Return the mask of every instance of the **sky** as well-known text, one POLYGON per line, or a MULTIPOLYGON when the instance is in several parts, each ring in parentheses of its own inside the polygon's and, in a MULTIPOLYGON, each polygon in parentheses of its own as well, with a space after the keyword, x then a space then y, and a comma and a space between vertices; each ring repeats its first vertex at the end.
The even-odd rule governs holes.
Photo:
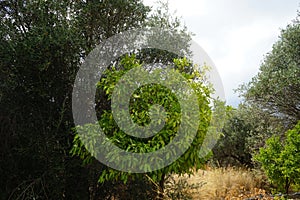
MULTIPOLYGON (((182 18, 183 23, 188 27, 188 30, 194 33, 193 40, 202 47, 214 63, 218 71, 222 81, 224 89, 226 104, 236 107, 241 100, 234 91, 242 84, 248 82, 259 72, 259 68, 266 54, 272 50, 272 45, 277 41, 280 34, 280 30, 283 29, 297 17, 297 10, 300 10, 300 0, 169 0, 169 6, 172 11, 176 11, 176 15, 182 18)), ((144 4, 155 7, 156 0, 144 0, 144 4)))

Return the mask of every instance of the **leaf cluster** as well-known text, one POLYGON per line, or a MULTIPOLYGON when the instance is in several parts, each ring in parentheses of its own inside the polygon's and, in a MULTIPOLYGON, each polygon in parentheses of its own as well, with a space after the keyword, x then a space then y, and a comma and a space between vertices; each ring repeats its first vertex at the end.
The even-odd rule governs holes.
POLYGON ((267 140, 265 148, 261 148, 259 154, 255 155, 255 160, 259 162, 271 182, 272 183, 277 186, 279 191, 288 193, 290 188, 291 184, 300 184, 300 169, 299 165, 300 161, 300 121, 293 129, 286 132, 286 138, 283 144, 281 140, 278 136, 274 136, 267 140))

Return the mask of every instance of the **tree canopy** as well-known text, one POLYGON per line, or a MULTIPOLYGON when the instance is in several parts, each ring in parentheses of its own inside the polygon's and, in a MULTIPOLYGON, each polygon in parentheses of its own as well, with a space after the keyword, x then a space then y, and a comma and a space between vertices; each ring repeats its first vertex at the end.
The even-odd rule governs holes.
POLYGON ((260 72, 248 84, 243 86, 242 89, 244 90, 243 95, 247 102, 255 104, 264 110, 285 120, 287 124, 294 125, 300 118, 300 74, 300 24, 299 20, 296 20, 285 28, 287 29, 282 30, 279 40, 274 44, 271 52, 267 54, 260 68, 260 72))
MULTIPOLYGON (((124 80, 121 80, 126 73, 137 70, 143 66, 135 57, 135 54, 130 56, 126 55, 117 66, 112 66, 113 69, 106 70, 103 77, 97 85, 100 93, 102 91, 107 95, 105 100, 102 95, 102 101, 112 101, 118 82, 123 82, 119 87, 121 93, 126 89, 126 84, 132 84, 143 85, 134 91, 130 99, 129 108, 130 118, 137 124, 141 126, 146 126, 151 123, 157 123, 165 126, 153 136, 145 138, 139 138, 127 135, 134 131, 134 126, 130 125, 127 129, 128 132, 122 130, 116 122, 124 121, 128 124, 125 119, 120 108, 117 111, 121 113, 120 117, 112 112, 113 108, 103 107, 100 105, 99 124, 110 141, 127 152, 138 153, 150 153, 166 147, 173 140, 181 134, 185 134, 185 139, 176 141, 165 155, 153 156, 149 158, 145 156, 146 161, 139 159, 138 165, 134 164, 134 156, 128 158, 127 161, 133 160, 127 164, 120 157, 120 153, 112 151, 105 155, 105 159, 115 163, 120 168, 124 167, 129 169, 134 168, 138 171, 145 173, 132 173, 125 171, 119 171, 112 168, 102 171, 98 181, 102 182, 113 180, 121 180, 125 182, 131 178, 137 178, 141 179, 147 177, 158 184, 163 189, 164 180, 167 175, 171 173, 183 174, 184 173, 191 173, 194 168, 198 169, 203 166, 205 159, 200 157, 198 153, 201 147, 209 125, 211 112, 209 107, 210 97, 210 88, 204 85, 200 80, 202 75, 190 64, 186 58, 174 59, 175 68, 171 72, 180 73, 182 77, 177 75, 169 76, 166 84, 180 83, 179 91, 182 95, 177 96, 170 89, 159 84, 152 83, 144 85, 141 83, 148 78, 139 71, 124 80), (180 148, 189 147, 182 154, 171 163, 154 170, 153 168, 164 160, 172 159, 180 148), (190 101, 193 95, 187 90, 183 90, 181 87, 187 83, 195 93, 197 101, 186 105, 182 104, 182 98, 187 99, 184 101, 190 101), (161 105, 165 111, 165 116, 162 118, 158 116, 160 108, 152 105, 161 105), (185 72, 187 66, 192 67, 191 73, 185 72), (194 108, 188 112, 183 112, 185 107, 194 108), (193 129, 197 132, 195 136, 192 132, 193 129), (185 145, 189 140, 191 144, 185 145), (183 76, 186 81, 182 80, 183 76)), ((91 156, 97 157, 104 152, 96 148, 106 145, 106 141, 102 142, 97 142, 97 128, 98 124, 87 124, 82 126, 76 127, 77 131, 85 133, 75 137, 73 153, 82 157, 87 163, 92 160, 91 156), (89 145, 84 147, 83 143, 89 145)), ((165 70, 158 68, 152 70, 151 74, 158 77, 164 76, 165 70)), ((122 99, 122 94, 117 93, 119 94, 113 98, 122 99)), ((147 131, 142 134, 150 134, 147 131)))
MULTIPOLYGON (((58 1, 48 1, 40 0, 28 1, 14 0, 10 1, 0 0, 0 7, 0 118, 1 122, 0 161, 0 171, 1 175, 0 186, 1 199, 34 199, 79 199, 98 198, 103 199, 118 193, 118 182, 106 181, 104 185, 98 183, 101 173, 109 168, 96 161, 83 166, 80 157, 70 155, 74 138, 74 123, 72 113, 72 91, 75 78, 78 70, 83 61, 93 48, 106 39, 118 33, 135 28, 157 25, 176 30, 182 38, 180 48, 187 53, 190 36, 186 29, 176 17, 170 16, 166 5, 149 15, 151 9, 138 0, 72 1, 74 0, 58 1)), ((145 63, 158 62, 169 63, 173 62, 176 55, 154 49, 142 50, 136 55, 140 61, 145 63)), ((181 159, 180 163, 186 160, 193 162, 196 157, 191 155, 190 159, 181 159)), ((137 191, 133 186, 123 186, 132 191, 137 191)), ((108 111, 104 113, 103 121, 109 116, 108 111)), ((117 134, 109 133, 114 137, 121 136, 117 134)), ((205 102, 202 106, 209 108, 205 102)), ((105 104, 99 107, 106 109, 105 104)), ((188 154, 196 154, 190 150, 188 154)), ((102 88, 105 93, 108 90, 102 88)), ((142 118, 136 118, 139 122, 142 118)), ((205 131, 201 130, 201 136, 205 131)), ((108 84, 112 83, 110 78, 108 84)), ((203 101, 207 98, 203 96, 203 101)))
POLYGON ((82 167, 80 158, 72 157, 69 153, 74 136, 70 130, 74 126, 71 107, 72 89, 76 74, 82 61, 92 48, 104 39, 122 31, 141 26, 144 22, 150 9, 140 1, 133 0, 119 1, 74 1, 70 0, 62 1, 44 1, 40 0, 28 1, 14 0, 10 1, 0 0, 0 7, 0 118, 1 122, 0 163, 1 178, 0 183, 0 199, 64 199, 86 199, 91 195, 96 195, 96 191, 97 181, 93 176, 96 165, 101 171, 101 165, 96 164, 92 167, 82 167))

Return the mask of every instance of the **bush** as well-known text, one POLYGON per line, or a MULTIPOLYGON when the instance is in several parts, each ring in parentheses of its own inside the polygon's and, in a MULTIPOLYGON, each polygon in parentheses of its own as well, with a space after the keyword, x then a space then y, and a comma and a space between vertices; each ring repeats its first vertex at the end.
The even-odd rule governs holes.
POLYGON ((269 179, 271 183, 277 186, 277 189, 282 192, 285 191, 287 194, 291 185, 295 185, 300 184, 300 165, 299 167, 300 159, 300 120, 298 123, 293 129, 286 132, 286 139, 284 143, 281 142, 279 137, 274 136, 267 140, 265 148, 261 148, 259 154, 255 155, 255 160, 259 162, 269 179))

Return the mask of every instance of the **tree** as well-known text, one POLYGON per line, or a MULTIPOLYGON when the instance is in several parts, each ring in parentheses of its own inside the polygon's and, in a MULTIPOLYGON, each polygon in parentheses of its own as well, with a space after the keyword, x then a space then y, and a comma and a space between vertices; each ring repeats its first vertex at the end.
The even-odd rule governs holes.
POLYGON ((71 82, 78 64, 80 48, 77 40, 78 36, 72 24, 68 24, 66 10, 70 2, 65 1, 52 3, 44 1, 1 1, 1 58, 0 65, 1 75, 5 75, 1 87, 3 94, 1 101, 1 116, 6 116, 13 125, 4 141, 10 144, 2 152, 6 152, 1 160, 1 173, 3 177, 1 181, 1 197, 6 198, 17 198, 21 195, 25 198, 60 198, 68 188, 66 187, 69 181, 68 171, 65 167, 69 156, 66 152, 69 148, 67 144, 71 137, 67 134, 71 121, 69 109, 71 82))
MULTIPOLYGON (((247 152, 251 153, 252 155, 257 153, 259 148, 264 147, 266 139, 273 135, 277 135, 279 138, 283 138, 286 131, 294 126, 300 118, 299 79, 300 74, 299 61, 300 24, 298 19, 291 24, 287 26, 285 30, 282 30, 279 40, 274 44, 271 52, 267 54, 260 68, 260 72, 247 84, 241 86, 238 90, 244 99, 244 111, 237 109, 243 113, 238 119, 243 119, 243 124, 248 126, 248 130, 246 133, 246 141, 247 152)), ((275 142, 270 143, 275 144, 275 142)))
POLYGON ((225 123, 221 131, 223 135, 220 139, 216 145, 213 150, 214 160, 218 165, 223 166, 230 166, 228 165, 237 166, 244 165, 250 167, 252 166, 251 161, 251 155, 247 147, 247 139, 250 134, 251 128, 250 124, 245 122, 244 119, 238 116, 238 110, 231 110, 228 114, 228 118, 225 123))
MULTIPOLYGON (((137 0, 116 1, 42 1, 0 0, 0 7, 0 92, 0 117, 1 121, 0 170, 1 175, 0 186, 1 199, 15 199, 19 198, 30 199, 87 199, 93 191, 89 191, 90 187, 95 181, 90 176, 94 171, 87 167, 81 167, 81 159, 69 155, 72 141, 74 136, 70 130, 74 126, 71 107, 72 89, 77 70, 82 61, 92 48, 101 41, 112 35, 131 28, 140 27, 150 9, 137 0)), ((97 165, 97 170, 102 171, 101 166, 97 165)))
MULTIPOLYGON (((192 39, 191 37, 193 34, 189 32, 187 28, 179 17, 177 17, 176 13, 171 11, 167 2, 159 0, 157 2, 157 8, 149 13, 149 17, 145 20, 144 27, 158 27, 165 30, 172 30, 173 34, 173 38, 177 38, 177 50, 181 52, 187 56, 191 56, 192 53, 190 49, 190 43, 192 39)), ((171 64, 175 58, 179 56, 171 52, 163 51, 159 49, 144 49, 136 55, 138 59, 146 63, 154 63, 171 64)), ((157 35, 155 35, 146 39, 152 42, 157 40, 157 35)))
MULTIPOLYGON (((186 135, 191 144, 184 144, 185 141, 178 141, 181 146, 188 145, 188 149, 177 160, 162 168, 152 170, 152 164, 161 162, 164 158, 153 157, 154 161, 149 161, 149 165, 137 165, 130 163, 127 168, 138 168, 139 171, 145 171, 145 173, 133 173, 126 171, 120 171, 110 168, 102 172, 98 181, 102 183, 111 180, 121 180, 126 183, 128 179, 141 179, 145 177, 149 178, 159 186, 163 195, 164 181, 167 174, 174 173, 180 174, 187 173, 192 173, 193 166, 197 169, 201 168, 205 160, 199 156, 197 152, 201 147, 205 135, 209 125, 211 112, 209 107, 210 89, 201 82, 201 76, 197 70, 193 69, 191 73, 185 73, 185 67, 193 67, 186 58, 173 59, 175 66, 171 71, 182 74, 186 80, 185 82, 193 89, 197 97, 197 102, 188 105, 188 107, 193 107, 198 104, 200 106, 193 110, 199 109, 200 113, 196 114, 196 125, 192 117, 193 112, 183 113, 181 109, 183 105, 179 103, 180 98, 175 95, 173 91, 158 84, 150 84, 140 87, 134 91, 130 100, 129 107, 130 118, 136 123, 144 127, 149 124, 153 115, 157 115, 157 107, 150 107, 154 104, 158 104, 164 107, 166 113, 165 117, 155 122, 159 124, 166 123, 160 131, 154 136, 147 138, 141 138, 133 137, 122 131, 116 122, 124 120, 124 116, 116 117, 110 108, 100 112, 99 123, 110 141, 127 152, 140 153, 148 153, 163 148, 173 140, 180 130, 179 126, 185 122, 189 122, 183 128, 185 132, 190 133, 186 135), (197 131, 195 138, 189 131, 194 129, 197 131)), ((97 124, 86 124, 81 126, 77 127, 77 131, 84 132, 84 135, 80 134, 75 138, 74 143, 73 153, 82 157, 86 162, 90 162, 94 157, 103 156, 112 162, 116 162, 118 166, 123 164, 120 160, 118 152, 110 152, 104 156, 98 148, 106 145, 106 140, 97 142, 98 131, 97 124), (87 145, 84 148, 83 144, 87 145)), ((116 85, 123 75, 132 70, 142 67, 140 61, 135 58, 135 55, 126 55, 119 64, 106 71, 98 84, 99 92, 103 91, 106 95, 107 100, 111 101, 113 92, 117 87, 116 85)), ((140 85, 145 78, 141 73, 133 75, 128 84, 135 84, 140 85)), ((164 71, 158 68, 151 70, 154 75, 163 76, 164 71)), ((171 76, 174 82, 184 85, 183 81, 177 76, 171 76)), ((181 91, 188 100, 192 96, 188 91, 181 91)), ((168 151, 165 159, 168 159, 173 156, 173 151, 168 151)), ((120 94, 114 98, 123 98, 120 94)), ((129 126, 129 131, 133 131, 132 126, 129 126)), ((126 90, 120 86, 120 91, 126 90)), ((161 118, 156 116, 152 120, 161 118)), ((176 151, 175 146, 172 150, 176 151)))
MULTIPOLYGON (((109 95, 115 86, 113 83, 122 75, 130 69, 136 66, 136 62, 127 57, 125 60, 117 59, 115 63, 110 66, 107 72, 102 79, 102 81, 106 80, 106 76, 111 78, 105 84, 102 82, 98 85, 100 89, 96 92, 97 116, 102 126, 105 127, 107 135, 114 141, 123 141, 121 147, 133 151, 154 151, 161 146, 160 145, 148 147, 143 140, 136 144, 127 143, 133 140, 130 136, 129 139, 121 132, 116 130, 117 126, 112 122, 112 114, 110 110, 110 99, 109 95), (123 64, 127 62, 133 64, 123 64), (116 67, 117 71, 114 70, 116 67)), ((162 6, 148 18, 144 24, 145 27, 157 26, 171 30, 176 36, 171 37, 178 39, 176 49, 186 55, 190 55, 189 46, 189 42, 191 38, 189 33, 187 33, 186 27, 182 27, 178 18, 174 18, 169 14, 167 4, 162 4, 162 6)), ((151 63, 162 63, 166 65, 173 65, 175 64, 181 68, 181 72, 187 76, 195 73, 191 63, 187 62, 186 58, 179 59, 177 54, 159 49, 142 49, 134 52, 137 59, 144 64, 151 63)), ((130 181, 137 178, 141 180, 147 180, 149 183, 149 176, 152 181, 158 182, 162 191, 163 189, 163 185, 167 170, 162 170, 148 176, 132 175, 125 172, 119 172, 108 169, 100 172, 100 183, 107 182, 111 180, 117 180, 130 181)), ((91 157, 95 151, 89 152, 83 147, 79 137, 75 137, 74 141, 75 145, 73 151, 74 155, 79 155, 85 159, 84 162, 92 163, 96 160, 91 157)), ((93 136, 94 125, 88 125, 86 126, 80 127, 93 136)), ((149 117, 142 112, 143 116, 142 121, 147 120, 140 124, 145 126, 149 121, 149 117)), ((157 91, 171 93, 158 87, 152 87, 151 92, 157 91)), ((137 111, 147 109, 149 105, 139 106, 136 109, 137 111)), ((153 34, 153 37, 147 37, 146 39, 151 42, 158 36, 153 34)), ((118 157, 112 153, 107 156, 113 159, 118 157)), ((153 145, 158 142, 158 137, 156 137, 152 144, 153 145)), ((170 140, 172 135, 169 135, 169 139, 166 135, 164 137, 170 140)), ((190 158, 194 160, 196 153, 190 158)), ((172 94, 169 94, 170 98, 173 99, 172 94)), ((167 141, 162 141, 162 144, 169 142, 167 141)), ((194 164, 199 165, 199 163, 195 162, 193 161, 194 164)), ((147 90, 145 86, 142 91, 147 90)), ((134 77, 138 77, 141 75, 139 74, 134 77)), ((199 78, 203 75, 198 74, 199 78)), ((174 40, 168 42, 174 43, 174 40)), ((154 102, 162 100, 158 99, 154 102)), ((189 167, 192 163, 188 163, 189 167)), ((146 91, 146 98, 148 93, 146 91)))
POLYGON ((227 109, 227 116, 225 119, 224 125, 221 131, 223 135, 221 137, 216 145, 213 149, 213 153, 214 155, 213 160, 217 165, 226 166, 230 165, 237 166, 241 166, 254 167, 254 163, 252 161, 252 156, 258 152, 260 148, 265 145, 265 141, 275 133, 278 135, 280 135, 283 129, 282 122, 276 117, 272 116, 268 113, 263 111, 251 104, 242 103, 236 108, 227 109))
POLYGON ((298 19, 291 24, 287 26, 285 30, 282 30, 280 38, 273 46, 272 50, 265 58, 260 68, 260 72, 246 85, 242 87, 244 97, 247 102, 255 104, 263 110, 268 111, 269 113, 285 120, 286 127, 292 127, 300 118, 300 67, 299 69, 300 61, 300 24, 298 19))
POLYGON ((299 165, 300 161, 300 120, 297 125, 293 129, 286 132, 286 139, 283 145, 278 136, 274 136, 267 140, 266 148, 261 148, 259 154, 255 155, 255 160, 259 162, 271 182, 278 187, 278 190, 282 192, 285 191, 286 194, 288 194, 291 184, 300 184, 300 169, 299 165))

